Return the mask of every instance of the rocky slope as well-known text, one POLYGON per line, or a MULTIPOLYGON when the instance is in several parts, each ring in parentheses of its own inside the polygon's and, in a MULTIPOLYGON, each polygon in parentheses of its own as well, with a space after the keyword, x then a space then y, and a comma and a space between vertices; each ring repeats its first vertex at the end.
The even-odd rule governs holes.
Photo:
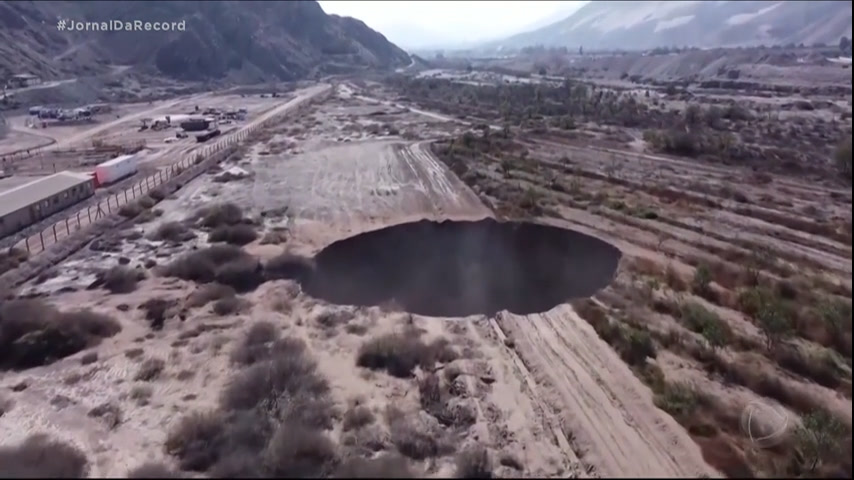
POLYGON ((647 49, 666 46, 686 46, 709 47, 790 44, 838 43, 842 36, 852 37, 852 1, 634 1, 592 1, 568 17, 545 27, 490 44, 491 48, 504 47, 516 48, 535 45, 549 45, 591 49, 647 49))
POLYGON ((131 65, 137 69, 184 80, 198 80, 227 78, 289 80, 362 68, 389 68, 409 64, 408 54, 358 20, 326 14, 316 1, 201 1, 41 2, 0 2, 0 76, 23 72, 36 73, 46 78, 104 72, 112 65, 131 65), (133 20, 178 22, 185 21, 186 30, 171 32, 59 32, 55 26, 60 18, 78 21, 133 20))

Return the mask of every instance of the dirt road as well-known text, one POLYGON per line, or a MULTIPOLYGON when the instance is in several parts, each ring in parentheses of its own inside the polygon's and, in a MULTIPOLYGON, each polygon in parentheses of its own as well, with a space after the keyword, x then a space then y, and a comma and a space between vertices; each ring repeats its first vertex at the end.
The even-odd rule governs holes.
POLYGON ((560 306, 546 313, 522 316, 505 313, 497 322, 514 340, 531 373, 542 385, 543 394, 560 419, 564 434, 573 439, 573 447, 584 462, 595 467, 596 473, 609 477, 683 477, 715 473, 705 466, 699 449, 684 430, 670 416, 654 407, 649 390, 640 383, 628 367, 610 347, 600 339, 596 332, 568 306, 560 306))

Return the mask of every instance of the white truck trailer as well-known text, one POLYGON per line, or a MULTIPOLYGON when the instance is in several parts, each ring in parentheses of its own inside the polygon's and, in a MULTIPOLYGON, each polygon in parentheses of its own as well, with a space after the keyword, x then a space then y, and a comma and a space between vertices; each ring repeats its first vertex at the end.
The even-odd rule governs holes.
POLYGON ((138 161, 137 156, 133 154, 120 156, 104 162, 95 167, 95 174, 97 185, 102 186, 110 184, 127 177, 137 172, 137 165, 138 161))

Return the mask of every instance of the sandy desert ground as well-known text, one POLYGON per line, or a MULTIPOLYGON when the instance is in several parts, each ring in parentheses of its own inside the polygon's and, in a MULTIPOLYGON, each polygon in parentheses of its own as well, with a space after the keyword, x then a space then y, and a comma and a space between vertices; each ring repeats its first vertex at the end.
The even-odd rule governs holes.
MULTIPOLYGON (((551 126, 548 114, 534 114, 510 129, 484 102, 461 108, 448 99, 478 95, 475 85, 427 87, 417 78, 380 84, 358 81, 337 83, 331 96, 265 130, 259 139, 149 208, 153 213, 129 221, 23 286, 0 309, 0 346, 8 350, 0 359, 0 463, 14 473, 15 456, 40 448, 21 441, 42 432, 79 450, 63 453, 51 468, 91 476, 120 476, 182 471, 181 475, 510 477, 721 476, 850 472, 851 372, 851 192, 836 181, 654 152, 655 140, 640 127, 618 128, 577 115, 572 129, 551 126), (533 298, 553 288, 551 272, 562 260, 528 252, 518 226, 509 243, 490 233, 465 234, 455 226, 411 222, 453 220, 488 233, 495 219, 531 221, 578 232, 588 241, 619 248, 613 269, 581 269, 555 277, 567 284, 586 283, 603 274, 614 281, 591 298, 555 302, 533 313, 497 309, 444 317, 407 313, 407 305, 482 305, 512 301, 494 293, 521 281, 525 261, 536 262, 531 285, 516 285, 533 298), (791 422, 770 448, 761 448, 742 426, 741 413, 754 403, 782 409, 791 422), (819 436, 803 437, 802 421, 833 440, 833 452, 808 451, 819 436), (383 239, 358 250, 352 237, 395 226, 383 239), (344 304, 322 299, 370 292, 383 301, 344 304), (490 270, 490 261, 512 270, 490 270)), ((541 93, 520 103, 535 105, 550 93, 541 93)), ((603 261, 591 249, 584 262, 603 261)))

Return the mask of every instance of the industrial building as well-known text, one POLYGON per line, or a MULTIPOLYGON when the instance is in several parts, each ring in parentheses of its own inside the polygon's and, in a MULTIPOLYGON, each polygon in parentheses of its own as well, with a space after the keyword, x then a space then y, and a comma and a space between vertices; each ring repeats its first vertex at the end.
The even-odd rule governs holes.
POLYGON ((0 193, 0 237, 14 233, 53 214, 79 202, 93 195, 95 190, 94 179, 91 175, 64 171, 25 184, 0 193))

